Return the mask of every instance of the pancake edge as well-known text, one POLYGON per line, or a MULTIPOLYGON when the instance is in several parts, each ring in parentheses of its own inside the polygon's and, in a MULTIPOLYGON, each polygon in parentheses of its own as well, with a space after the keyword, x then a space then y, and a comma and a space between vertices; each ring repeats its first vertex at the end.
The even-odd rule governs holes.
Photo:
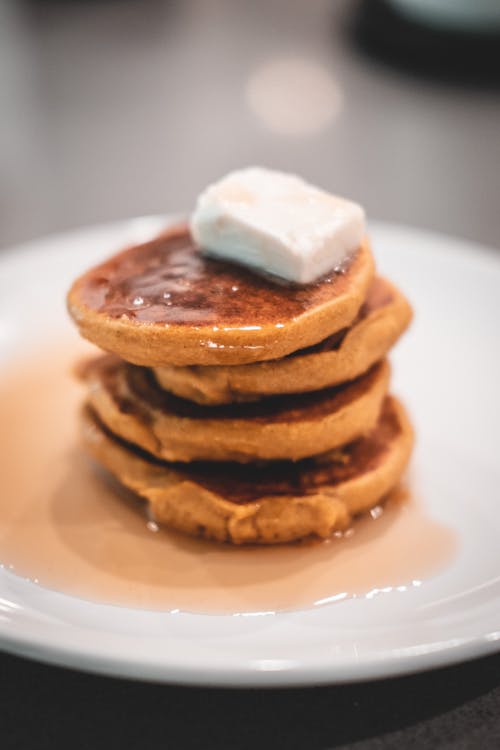
POLYGON ((354 517, 378 504, 398 483, 409 461, 414 439, 413 430, 406 412, 399 400, 389 396, 386 401, 396 412, 399 429, 398 433, 384 450, 383 461, 373 469, 333 487, 324 486, 314 494, 303 496, 266 496, 242 505, 233 503, 189 478, 189 469, 179 472, 166 466, 152 463, 120 444, 102 430, 88 409, 83 409, 81 424, 82 441, 88 454, 126 487, 147 501, 157 522, 190 535, 233 544, 275 544, 295 541, 313 536, 326 539, 335 531, 347 528, 354 517))
POLYGON ((381 279, 392 294, 391 301, 370 313, 360 321, 351 325, 337 350, 302 354, 298 352, 283 358, 241 365, 196 367, 171 365, 154 369, 156 380, 162 388, 178 396, 195 402, 201 405, 212 405, 232 403, 236 401, 255 401, 263 397, 281 394, 301 393, 323 389, 355 379, 371 368, 375 363, 383 358, 410 324, 413 313, 411 306, 405 296, 387 279, 381 279))
MULTIPOLYGON (((173 364, 180 365, 234 365, 282 357, 292 352, 315 344, 352 323, 365 299, 367 290, 375 272, 375 265, 368 238, 365 236, 346 273, 351 275, 350 288, 328 302, 307 311, 293 318, 282 329, 273 325, 263 326, 258 330, 251 330, 252 320, 248 324, 248 331, 245 327, 225 330, 221 322, 215 331, 213 326, 196 326, 140 322, 124 318, 112 318, 87 306, 80 298, 79 290, 95 267, 76 279, 67 295, 67 308, 81 335, 105 351, 111 352, 134 364, 151 367, 173 364)), ((185 225, 175 225, 161 234, 180 232, 185 225)))
MULTIPOLYGON (((199 418, 180 415, 152 407, 144 400, 130 401, 142 415, 121 407, 116 396, 104 383, 98 373, 89 372, 86 379, 89 389, 86 399, 107 428, 124 440, 141 448, 161 460, 186 462, 197 460, 250 462, 258 460, 298 460, 331 450, 368 433, 377 424, 382 404, 389 388, 390 368, 387 359, 352 384, 346 384, 346 389, 367 377, 365 389, 334 410, 312 419, 305 408, 302 419, 292 421, 282 420, 254 421, 250 418, 199 418)), ((118 400, 128 400, 130 394, 126 380, 118 374, 118 400)))

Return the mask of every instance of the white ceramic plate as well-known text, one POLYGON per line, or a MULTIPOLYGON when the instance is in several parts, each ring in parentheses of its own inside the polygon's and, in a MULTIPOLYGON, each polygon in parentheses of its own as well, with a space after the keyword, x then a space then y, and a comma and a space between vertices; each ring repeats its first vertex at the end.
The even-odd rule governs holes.
MULTIPOLYGON (((370 228, 380 269, 403 288, 416 307, 416 322, 395 353, 395 391, 404 397, 416 422, 418 440, 412 468, 429 514, 456 534, 457 552, 443 570, 402 593, 395 590, 302 611, 247 617, 151 612, 92 603, 48 590, 0 569, 0 645, 6 650, 47 661, 110 674, 178 683, 261 686, 330 683, 388 676, 456 662, 498 650, 500 643, 500 474, 498 426, 500 419, 500 365, 498 324, 500 320, 500 254, 454 239, 395 226, 378 224, 370 228)), ((64 302, 65 289, 77 273, 126 243, 144 239, 165 223, 165 219, 148 217, 36 241, 0 254, 0 367, 36 337, 68 331, 64 302)))

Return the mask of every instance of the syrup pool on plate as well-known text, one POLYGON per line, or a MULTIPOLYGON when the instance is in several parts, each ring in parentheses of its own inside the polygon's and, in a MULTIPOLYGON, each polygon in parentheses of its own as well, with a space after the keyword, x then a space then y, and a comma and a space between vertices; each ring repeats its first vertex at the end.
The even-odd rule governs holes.
POLYGON ((94 349, 64 341, 4 368, 0 378, 0 442, 2 446, 2 488, 0 498, 0 565, 45 587, 94 601, 153 610, 219 613, 271 612, 311 607, 360 596, 370 598, 384 592, 416 586, 444 568, 453 556, 455 540, 451 531, 429 518, 416 499, 396 493, 383 506, 355 522, 347 534, 327 541, 269 547, 232 547, 189 538, 157 527, 143 502, 115 485, 84 456, 78 446, 78 413, 85 392, 71 374, 77 360, 94 349))

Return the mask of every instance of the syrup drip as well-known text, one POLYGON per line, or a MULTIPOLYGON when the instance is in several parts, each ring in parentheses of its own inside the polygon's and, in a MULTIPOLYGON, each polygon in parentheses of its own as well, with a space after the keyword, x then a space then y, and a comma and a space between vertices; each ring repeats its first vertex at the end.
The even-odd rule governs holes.
POLYGON ((353 528, 326 541, 265 548, 242 548, 207 543, 160 528, 141 500, 120 488, 82 455, 77 442, 77 415, 84 391, 71 377, 71 369, 85 347, 59 345, 10 368, 0 379, 0 434, 2 449, 2 492, 0 498, 0 564, 41 585, 90 600, 153 610, 235 614, 264 613, 323 605, 353 597, 372 597, 389 592, 404 592, 443 568, 453 555, 455 541, 452 533, 426 516, 416 500, 395 495, 382 507, 354 523, 353 528))

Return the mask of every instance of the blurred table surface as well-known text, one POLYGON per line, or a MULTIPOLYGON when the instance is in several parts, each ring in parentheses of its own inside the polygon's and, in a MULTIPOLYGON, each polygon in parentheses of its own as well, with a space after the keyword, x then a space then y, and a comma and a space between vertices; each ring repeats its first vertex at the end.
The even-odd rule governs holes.
MULTIPOLYGON (((138 215, 189 210, 199 189, 230 169, 249 164, 261 164, 300 173, 313 182, 363 202, 370 217, 432 229, 499 247, 500 241, 500 100, 496 92, 421 79, 372 61, 355 49, 345 28, 354 3, 298 0, 180 0, 4 1, 0 4, 0 247, 69 228, 138 215)), ((147 685, 92 676, 40 665, 5 655, 1 657, 0 743, 2 748, 97 747, 122 744, 126 747, 245 747, 468 748, 500 746, 500 657, 493 657, 432 673, 378 683, 285 691, 216 690, 147 685)))

